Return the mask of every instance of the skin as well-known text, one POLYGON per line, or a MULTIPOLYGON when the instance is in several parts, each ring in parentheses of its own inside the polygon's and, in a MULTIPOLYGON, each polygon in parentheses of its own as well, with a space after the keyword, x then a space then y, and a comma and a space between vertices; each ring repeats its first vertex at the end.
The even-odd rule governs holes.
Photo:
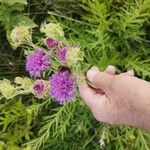
POLYGON ((96 67, 92 67, 87 73, 87 77, 90 82, 90 87, 87 82, 82 83, 79 87, 80 94, 83 99, 90 109, 94 117, 99 121, 104 122, 109 124, 122 125, 128 125, 143 128, 149 130, 150 130, 150 118, 149 120, 150 114, 150 82, 147 82, 136 77, 134 77, 134 72, 131 70, 125 73, 122 73, 118 75, 115 75, 115 68, 112 66, 108 66, 104 72, 98 71, 100 70, 96 67))

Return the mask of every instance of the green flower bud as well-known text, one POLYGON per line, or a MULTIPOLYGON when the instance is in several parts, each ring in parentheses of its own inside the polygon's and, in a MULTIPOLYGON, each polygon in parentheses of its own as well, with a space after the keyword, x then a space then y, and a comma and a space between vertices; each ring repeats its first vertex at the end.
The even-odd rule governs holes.
POLYGON ((43 23, 41 26, 40 30, 41 32, 46 34, 46 36, 51 38, 55 40, 59 40, 63 38, 64 37, 64 33, 63 29, 60 25, 60 24, 51 23, 45 24, 47 23, 43 23))
POLYGON ((19 25, 21 26, 17 26, 11 31, 10 36, 10 38, 12 42, 13 43, 11 43, 14 48, 16 48, 21 45, 29 42, 31 43, 32 41, 32 34, 31 36, 32 32, 30 28, 23 25, 19 25))
POLYGON ((13 98, 16 94, 17 91, 15 87, 14 88, 14 84, 13 86, 10 81, 5 79, 4 80, 0 82, 0 92, 4 98, 9 99, 13 98))
POLYGON ((83 61, 84 57, 84 54, 81 50, 80 52, 80 47, 72 47, 67 51, 66 56, 66 58, 68 66, 70 67, 78 65, 79 60, 80 61, 83 61))

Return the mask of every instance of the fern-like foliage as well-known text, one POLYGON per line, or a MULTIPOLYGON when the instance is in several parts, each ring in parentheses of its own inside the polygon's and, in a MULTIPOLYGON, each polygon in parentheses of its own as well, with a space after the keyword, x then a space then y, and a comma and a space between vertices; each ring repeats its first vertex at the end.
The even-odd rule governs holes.
POLYGON ((144 80, 146 77, 150 77, 150 61, 149 56, 147 57, 142 58, 143 56, 141 52, 136 53, 138 52, 134 53, 131 53, 133 54, 129 55, 125 61, 125 67, 128 69, 132 69, 130 68, 134 69, 138 76, 141 76, 144 80))
POLYGON ((22 139, 30 140, 30 127, 32 120, 32 115, 28 110, 22 103, 21 99, 19 100, 15 100, 15 102, 13 101, 10 103, 6 105, 2 108, 0 110, 0 128, 1 126, 0 135, 0 140, 2 144, 2 148, 4 148, 8 149, 14 146, 18 143, 22 141, 24 140, 22 139))
POLYGON ((31 145, 33 150, 37 150, 41 148, 47 140, 51 137, 56 138, 60 136, 62 136, 61 137, 63 141, 65 134, 66 136, 67 128, 69 125, 70 120, 72 117, 75 110, 76 104, 74 103, 71 104, 67 104, 63 106, 59 107, 58 107, 51 109, 51 115, 43 117, 42 121, 42 125, 38 133, 38 138, 35 139, 30 142, 27 143, 30 145, 31 145))

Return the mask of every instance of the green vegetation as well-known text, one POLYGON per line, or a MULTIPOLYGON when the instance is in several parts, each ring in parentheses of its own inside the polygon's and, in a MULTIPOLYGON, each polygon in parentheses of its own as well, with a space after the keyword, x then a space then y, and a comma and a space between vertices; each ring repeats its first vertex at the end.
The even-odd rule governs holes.
MULTIPOLYGON (((14 80, 15 76, 25 76, 24 61, 23 52, 24 47, 20 47, 16 50, 13 50, 8 41, 10 32, 16 25, 23 21, 30 27, 35 27, 33 30, 34 38, 33 40, 40 43, 42 39, 42 36, 37 25, 39 25, 44 21, 59 23, 63 26, 65 31, 67 40, 71 43, 76 45, 80 45, 85 54, 84 63, 82 67, 85 71, 91 66, 95 65, 103 70, 110 64, 116 66, 118 73, 133 69, 138 77, 149 81, 150 77, 150 0, 144 0, 64 0, 39 0, 41 1, 31 0, 28 1, 24 0, 0 0, 0 72, 0 79, 6 78, 14 80)), ((30 95, 20 96, 7 100, 0 98, 0 150, 71 150, 89 150, 94 149, 99 150, 101 146, 107 150, 150 150, 150 134, 140 129, 122 126, 111 126, 100 123, 95 120, 88 109, 83 102, 78 93, 78 95, 75 101, 62 106, 55 103, 50 98, 43 101, 38 100, 30 95), (102 134, 105 138, 104 140, 105 144, 102 146, 102 134)))

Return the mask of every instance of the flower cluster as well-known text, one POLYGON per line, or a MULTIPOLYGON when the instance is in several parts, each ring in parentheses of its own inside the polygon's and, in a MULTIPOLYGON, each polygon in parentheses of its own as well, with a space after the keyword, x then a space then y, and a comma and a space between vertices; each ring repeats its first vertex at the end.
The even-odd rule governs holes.
MULTIPOLYGON (((34 43, 31 43, 31 48, 32 46, 36 50, 25 53, 27 54, 26 59, 26 71, 30 74, 30 78, 26 77, 22 78, 23 77, 16 77, 13 85, 8 81, 3 81, 0 85, 0 92, 2 96, 8 99, 12 98, 17 95, 22 94, 27 94, 32 93, 35 97, 39 99, 43 99, 46 97, 50 97, 60 104, 64 104, 71 101, 75 98, 77 86, 76 84, 77 78, 76 73, 74 73, 75 68, 83 59, 83 52, 81 52, 79 47, 75 46, 70 46, 65 40, 63 28, 59 24, 49 23, 50 24, 43 23, 41 27, 40 31, 45 33, 45 37, 43 41, 43 47, 39 47, 34 45, 34 43)), ((13 42, 17 46, 24 44, 28 41, 32 42, 30 33, 28 28, 18 26, 12 31, 10 36, 13 42)))

